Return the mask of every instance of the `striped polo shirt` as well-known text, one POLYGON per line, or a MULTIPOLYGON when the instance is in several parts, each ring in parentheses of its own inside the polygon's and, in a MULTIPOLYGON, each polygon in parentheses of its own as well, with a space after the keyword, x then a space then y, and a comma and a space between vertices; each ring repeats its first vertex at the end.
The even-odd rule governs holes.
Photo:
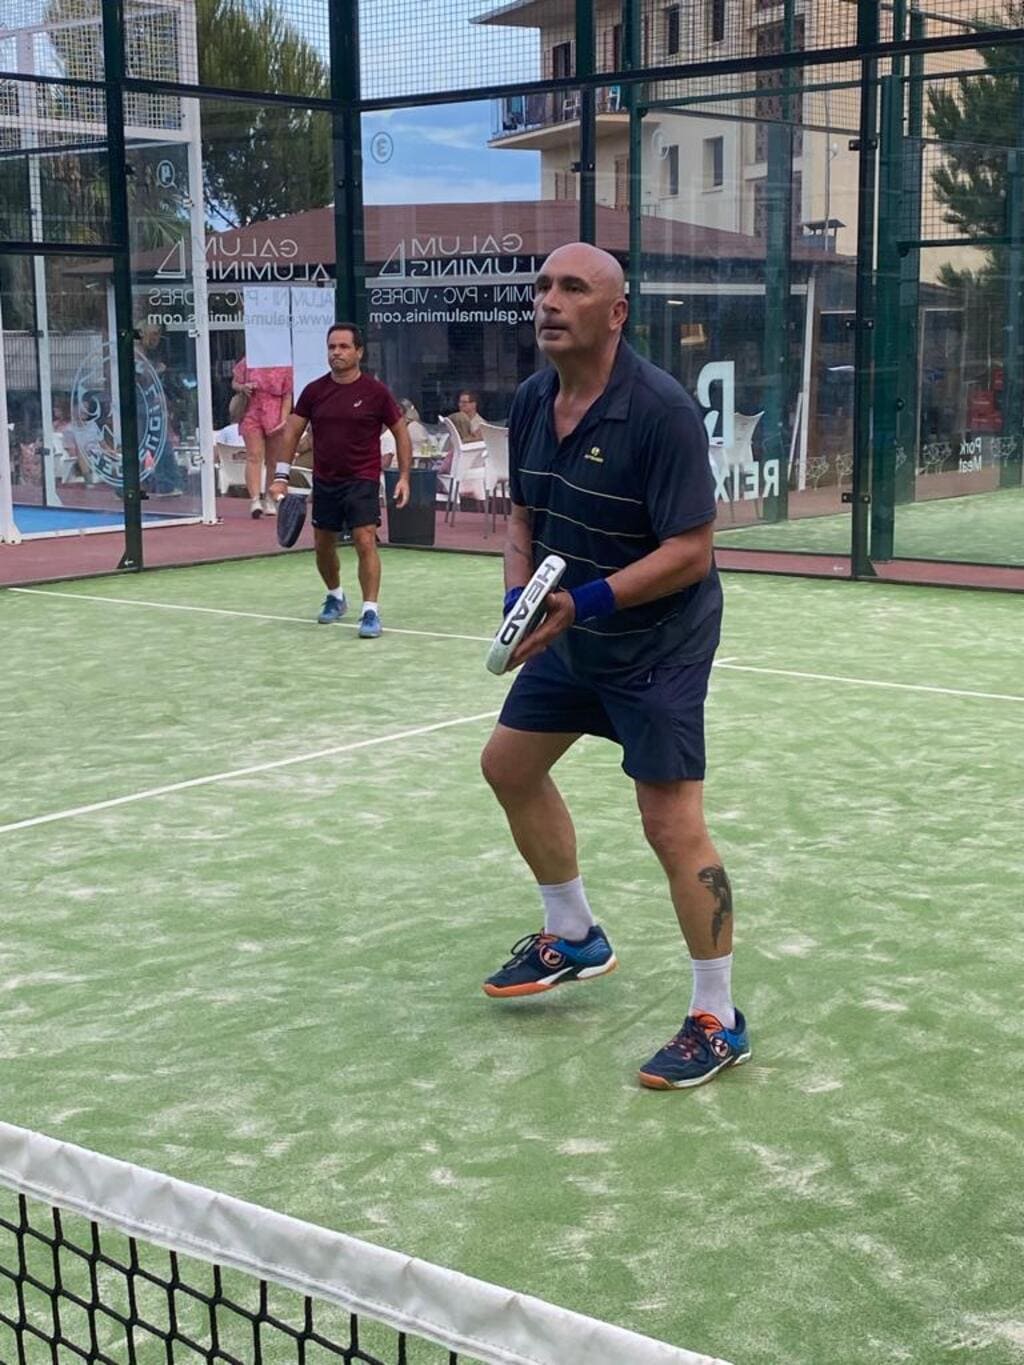
MULTIPOLYGON (((510 479, 512 501, 531 511, 535 567, 549 552, 563 556, 568 566, 563 586, 572 588, 623 569, 656 549, 666 539, 715 520, 716 504, 705 429, 696 405, 676 379, 639 356, 622 340, 607 387, 573 431, 561 442, 555 434, 553 406, 558 389, 558 372, 550 366, 525 381, 515 393, 509 419, 510 479)), ((649 670, 657 664, 694 662, 712 654, 719 640, 723 593, 714 563, 707 577, 677 593, 571 628, 551 646, 576 675, 620 675, 649 670)))

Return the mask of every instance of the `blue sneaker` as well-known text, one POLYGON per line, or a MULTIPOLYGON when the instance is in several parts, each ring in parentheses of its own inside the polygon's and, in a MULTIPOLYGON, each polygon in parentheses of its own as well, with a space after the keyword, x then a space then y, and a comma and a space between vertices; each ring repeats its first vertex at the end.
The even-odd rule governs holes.
POLYGON ((363 612, 360 622, 358 633, 359 637, 365 639, 371 639, 378 638, 382 632, 382 625, 379 613, 371 609, 363 612))
POLYGON ((340 599, 328 593, 317 619, 320 624, 336 623, 341 620, 348 610, 347 600, 344 596, 340 599))
POLYGON ((694 1087, 710 1080, 720 1071, 727 1067, 741 1064, 750 1058, 751 1050, 744 1015, 737 1009, 734 1029, 725 1029, 716 1016, 703 1012, 686 1018, 680 1031, 641 1068, 638 1078, 642 1085, 652 1088, 670 1089, 694 1087))
POLYGON ((488 978, 483 985, 484 992, 493 997, 512 997, 530 995, 546 991, 566 982, 587 980, 613 971, 618 964, 605 932, 595 924, 581 942, 569 941, 548 933, 536 933, 526 936, 512 947, 512 955, 499 971, 488 978))

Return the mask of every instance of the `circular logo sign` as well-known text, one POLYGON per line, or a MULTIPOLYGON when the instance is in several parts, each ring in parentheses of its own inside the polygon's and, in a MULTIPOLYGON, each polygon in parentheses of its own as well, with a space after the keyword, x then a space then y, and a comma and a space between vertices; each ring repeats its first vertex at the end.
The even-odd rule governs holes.
POLYGON ((372 158, 379 164, 384 164, 391 160, 394 149, 393 139, 385 130, 377 133, 372 137, 370 147, 372 158))
MULTIPOLYGON (((71 390, 71 419, 69 425, 76 444, 98 477, 109 484, 120 485, 123 481, 122 455, 117 446, 113 416, 113 373, 111 345, 107 343, 86 357, 76 373, 71 390)), ((162 384, 155 370, 148 360, 136 353, 134 361, 138 431, 138 452, 141 481, 149 478, 167 447, 168 429, 166 400, 162 384)))

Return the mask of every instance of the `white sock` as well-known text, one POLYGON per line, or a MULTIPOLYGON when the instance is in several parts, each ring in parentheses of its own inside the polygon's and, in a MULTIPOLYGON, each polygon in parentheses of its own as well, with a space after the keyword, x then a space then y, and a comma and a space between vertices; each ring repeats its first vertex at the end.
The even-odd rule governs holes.
POLYGON ((362 609, 362 615, 365 615, 369 611, 379 612, 377 601, 364 601, 362 609))
POLYGON ((343 600, 345 595, 342 586, 340 585, 336 588, 328 590, 328 595, 334 597, 340 601, 343 600))
POLYGON ((579 941, 585 938, 595 921, 585 894, 581 876, 562 884, 538 885, 545 911, 545 931, 570 941, 579 941))
POLYGON ((731 987, 731 974, 733 957, 731 953, 722 957, 706 960, 691 959, 693 978, 692 995, 688 1013, 704 1012, 714 1015, 725 1028, 733 1028, 735 1024, 735 1010, 732 1002, 731 987))

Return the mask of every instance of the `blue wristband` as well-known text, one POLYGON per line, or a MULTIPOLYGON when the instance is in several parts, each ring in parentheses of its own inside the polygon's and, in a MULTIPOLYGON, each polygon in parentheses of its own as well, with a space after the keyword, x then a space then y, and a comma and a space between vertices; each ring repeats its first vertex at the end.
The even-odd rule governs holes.
POLYGON ((504 597, 503 618, 506 617, 518 601, 524 590, 525 585, 509 588, 506 592, 504 597))
POLYGON ((576 622, 582 622, 608 616, 616 611, 616 603, 614 593, 607 580, 602 578, 594 580, 570 591, 575 607, 576 622))

